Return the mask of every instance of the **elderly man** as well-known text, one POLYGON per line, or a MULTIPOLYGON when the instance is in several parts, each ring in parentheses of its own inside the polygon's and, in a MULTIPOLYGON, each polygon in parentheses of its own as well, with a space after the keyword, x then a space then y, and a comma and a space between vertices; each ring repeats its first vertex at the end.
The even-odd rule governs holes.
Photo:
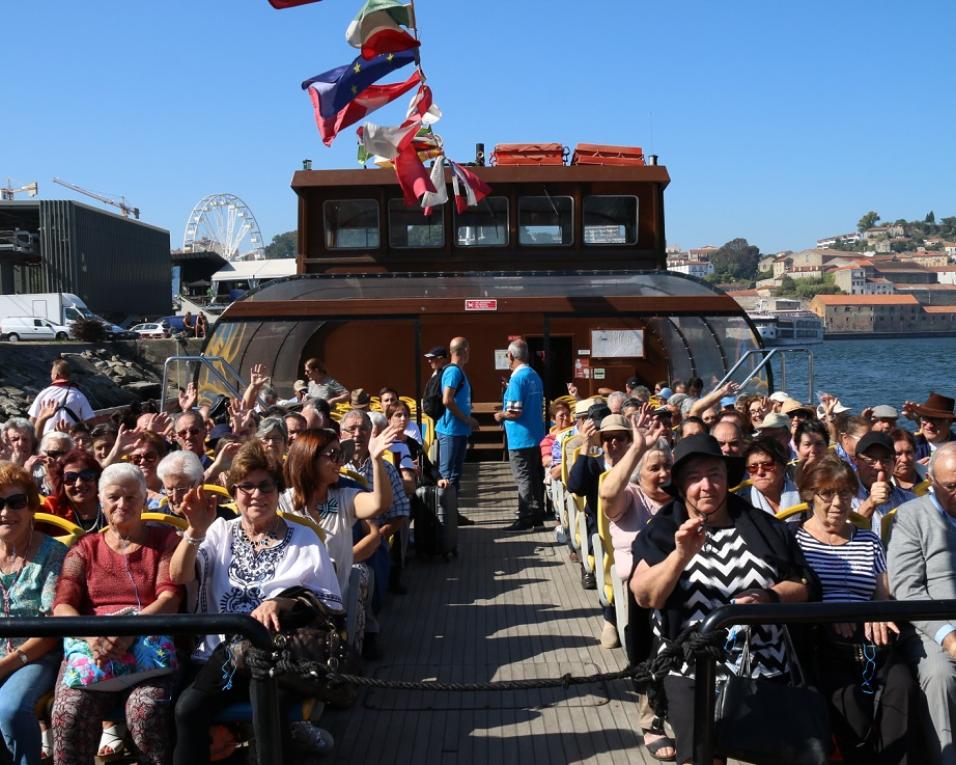
MULTIPOLYGON (((374 489, 373 476, 373 462, 370 458, 369 443, 372 432, 372 424, 368 415, 364 411, 353 409, 346 413, 340 422, 343 445, 350 439, 353 445, 352 457, 345 467, 363 476, 368 483, 370 488, 374 489)), ((386 462, 384 466, 390 482, 392 491, 392 502, 390 507, 382 514, 371 520, 378 525, 384 544, 388 544, 392 537, 408 525, 411 510, 409 498, 399 472, 392 464, 386 462)), ((392 549, 392 564, 389 576, 389 590, 397 594, 403 594, 408 591, 401 584, 401 544, 396 544, 392 549)))
POLYGON ((711 434, 716 440, 724 457, 741 457, 745 447, 743 434, 739 425, 734 421, 730 419, 720 419, 711 429, 711 434))
POLYGON ((925 462, 938 447, 956 439, 952 431, 953 422, 956 418, 954 399, 931 392, 926 402, 919 404, 907 401, 903 406, 903 411, 906 416, 912 419, 918 419, 920 430, 916 437, 916 454, 917 460, 925 462))
MULTIPOLYGON (((924 496, 910 501, 899 508, 889 544, 887 561, 890 590, 897 601, 921 601, 956 599, 956 567, 952 564, 956 551, 956 443, 941 445, 932 455, 929 467, 931 490, 924 496)), ((956 726, 956 619, 915 620, 904 635, 904 646, 915 668, 926 703, 923 712, 930 718, 932 733, 930 737, 931 761, 939 765, 956 765, 956 743, 952 734, 956 726)))
POLYGON ((874 407, 870 413, 871 423, 871 430, 882 432, 888 434, 897 427, 897 422, 899 417, 899 413, 894 407, 887 405, 879 405, 874 407))
POLYGON ((891 510, 915 498, 915 494, 894 484, 892 478, 895 461, 895 450, 893 440, 882 432, 870 431, 857 442, 854 461, 860 484, 860 491, 852 503, 852 509, 859 514, 871 520, 872 531, 881 537, 883 516, 891 510))
POLYGON ((543 384, 539 375, 529 364, 529 349, 526 341, 518 339, 511 342, 506 350, 511 375, 503 397, 503 408, 494 415, 496 421, 504 425, 509 452, 509 461, 518 492, 518 517, 506 530, 519 531, 544 526, 544 475, 539 446, 545 432, 543 416, 544 402, 543 384))
POLYGON ((33 427, 27 419, 20 417, 13 417, 3 424, 3 452, 7 460, 22 467, 32 455, 36 445, 36 441, 33 427))
POLYGON ((179 414, 174 421, 174 432, 177 442, 182 450, 194 453, 199 459, 205 470, 213 464, 213 460, 206 454, 205 441, 207 430, 206 424, 203 418, 197 411, 187 411, 179 414))
POLYGON ((789 416, 776 412, 772 412, 764 417, 757 427, 758 434, 761 436, 766 436, 777 440, 781 445, 786 453, 795 459, 796 455, 791 446, 791 422, 789 416))

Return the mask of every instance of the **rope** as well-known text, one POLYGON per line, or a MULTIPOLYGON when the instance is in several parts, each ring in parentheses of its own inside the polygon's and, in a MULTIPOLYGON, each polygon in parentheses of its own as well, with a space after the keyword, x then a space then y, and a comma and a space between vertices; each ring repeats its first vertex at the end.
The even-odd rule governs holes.
POLYGON ((505 691, 558 688, 628 679, 642 686, 655 686, 672 670, 678 669, 703 654, 719 661, 724 655, 725 635, 720 631, 703 637, 694 626, 685 630, 673 641, 665 641, 664 646, 655 657, 618 671, 593 674, 588 676, 575 676, 569 673, 553 678, 480 682, 474 683, 449 683, 434 681, 410 681, 386 680, 342 673, 322 662, 295 660, 278 651, 264 651, 250 647, 246 653, 246 661, 252 676, 258 679, 287 675, 313 677, 317 681, 335 685, 344 684, 382 689, 414 691, 465 692, 505 691))

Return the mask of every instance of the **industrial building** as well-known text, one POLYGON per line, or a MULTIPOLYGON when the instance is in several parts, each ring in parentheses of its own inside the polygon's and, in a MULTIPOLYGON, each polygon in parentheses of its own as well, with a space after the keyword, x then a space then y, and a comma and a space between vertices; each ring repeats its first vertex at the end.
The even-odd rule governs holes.
POLYGON ((168 313, 171 308, 170 238, 167 230, 71 200, 0 201, 0 294, 66 292, 79 295, 94 313, 117 319, 132 315, 145 316, 168 313))

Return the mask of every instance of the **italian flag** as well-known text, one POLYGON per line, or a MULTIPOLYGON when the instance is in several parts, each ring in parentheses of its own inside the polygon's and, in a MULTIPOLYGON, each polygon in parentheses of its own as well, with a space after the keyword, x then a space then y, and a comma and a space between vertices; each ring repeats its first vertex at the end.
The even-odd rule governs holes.
POLYGON ((362 58, 371 59, 380 54, 404 51, 420 46, 420 42, 401 27, 414 28, 414 21, 410 5, 402 5, 398 0, 366 0, 365 4, 350 24, 346 32, 346 39, 351 46, 361 49, 362 58))

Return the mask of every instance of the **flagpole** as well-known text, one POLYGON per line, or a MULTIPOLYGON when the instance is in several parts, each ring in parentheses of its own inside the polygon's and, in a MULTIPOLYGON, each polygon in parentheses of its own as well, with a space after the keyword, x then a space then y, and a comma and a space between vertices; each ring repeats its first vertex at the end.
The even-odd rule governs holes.
MULTIPOLYGON (((414 0, 409 0, 409 21, 411 22, 411 26, 415 34, 415 39, 420 41, 419 31, 417 25, 417 20, 415 11, 414 0)), ((421 65, 420 47, 416 47, 414 51, 415 61, 416 65, 421 73, 423 82, 427 79, 421 65)))

